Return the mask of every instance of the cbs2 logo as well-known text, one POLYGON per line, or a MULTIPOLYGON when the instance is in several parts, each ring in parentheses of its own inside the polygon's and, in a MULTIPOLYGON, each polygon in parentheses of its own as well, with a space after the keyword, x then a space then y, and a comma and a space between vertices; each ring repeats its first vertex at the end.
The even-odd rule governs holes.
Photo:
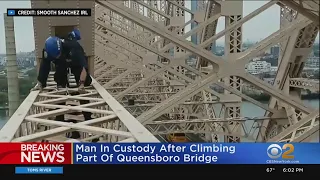
POLYGON ((294 157, 295 156, 291 154, 294 152, 294 146, 291 144, 285 144, 281 147, 280 145, 276 144, 271 144, 267 149, 267 153, 269 157, 273 159, 278 159, 276 158, 282 157, 284 159, 293 159, 294 157))

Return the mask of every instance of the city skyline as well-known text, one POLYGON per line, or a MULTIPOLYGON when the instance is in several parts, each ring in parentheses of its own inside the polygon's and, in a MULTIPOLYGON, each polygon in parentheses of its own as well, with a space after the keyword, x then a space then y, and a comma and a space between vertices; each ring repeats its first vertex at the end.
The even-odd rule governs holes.
MULTIPOLYGON (((243 25, 243 42, 249 41, 254 42, 259 41, 267 37, 279 29, 280 25, 280 8, 278 5, 274 5, 259 15, 243 25)), ((33 51, 35 47, 34 40, 33 28, 32 17, 15 17, 15 25, 16 47, 17 52, 29 52, 33 51)), ((6 13, 7 8, 31 8, 31 3, 27 0, 23 1, 0 1, 0 54, 5 54, 5 37, 4 30, 3 13, 6 13)), ((244 1, 243 10, 243 16, 247 15, 269 1, 244 1)), ((222 16, 219 20, 217 28, 217 32, 223 31, 224 27, 224 19, 222 16)), ((224 38, 219 38, 216 43, 220 45, 224 43, 224 38)), ((191 2, 187 0, 186 7, 190 9, 191 7, 191 2)), ((319 32, 316 40, 319 41, 319 32)), ((185 18, 188 18, 187 14, 185 18)))

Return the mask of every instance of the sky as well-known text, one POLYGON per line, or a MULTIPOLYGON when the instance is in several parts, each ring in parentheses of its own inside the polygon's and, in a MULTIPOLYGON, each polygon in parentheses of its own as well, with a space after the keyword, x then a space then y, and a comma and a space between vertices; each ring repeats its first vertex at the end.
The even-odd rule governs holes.
MULTIPOLYGON (((270 35, 279 29, 280 21, 280 9, 278 5, 274 5, 262 13, 243 25, 243 42, 250 41, 258 41, 263 39, 270 35)), ((17 52, 29 52, 34 50, 35 45, 34 44, 33 23, 31 17, 14 17, 15 24, 15 28, 16 46, 17 52)), ((30 1, 26 0, 20 1, 13 0, 9 1, 5 1, 1 0, 0 3, 0 53, 5 53, 5 37, 4 30, 3 13, 6 13, 7 8, 30 8, 31 6, 30 1)), ((243 16, 247 15, 267 2, 268 1, 254 1, 244 1, 243 8, 243 16)), ((224 17, 220 18, 218 23, 217 32, 218 32, 224 29, 224 17)), ((217 45, 224 42, 223 38, 217 40, 217 45)), ((186 7, 189 8, 191 7, 191 2, 186 2, 186 7)), ((319 33, 318 36, 319 39, 319 33)))

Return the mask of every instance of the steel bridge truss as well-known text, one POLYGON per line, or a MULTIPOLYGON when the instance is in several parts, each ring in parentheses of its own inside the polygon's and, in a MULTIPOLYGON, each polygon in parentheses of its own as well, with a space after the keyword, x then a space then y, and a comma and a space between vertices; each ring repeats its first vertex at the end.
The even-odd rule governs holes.
MULTIPOLYGON (((123 107, 98 83, 94 79, 91 87, 87 88, 85 93, 73 95, 78 90, 75 88, 68 88, 56 89, 56 84, 53 80, 53 72, 48 80, 48 85, 43 92, 35 91, 28 96, 0 132, 0 142, 35 142, 39 141, 44 142, 61 142, 70 140, 67 135, 78 131, 80 135, 79 141, 88 142, 97 139, 103 142, 160 142, 144 127, 123 107), (81 112, 88 112, 92 113, 92 119, 85 121, 81 112), (62 115, 66 121, 55 121, 54 118, 62 115), (81 103, 81 101, 86 103, 81 103)), ((75 84, 74 78, 70 76, 70 85, 75 84)))
MULTIPOLYGON (((239 137, 251 137, 257 141, 265 141, 273 137, 292 124, 291 119, 294 118, 311 123, 312 119, 302 119, 312 111, 296 98, 291 98, 292 91, 289 87, 305 88, 310 89, 317 86, 306 79, 301 84, 293 83, 295 76, 301 75, 301 71, 294 72, 295 74, 290 81, 286 80, 289 72, 277 72, 286 82, 286 90, 277 88, 279 81, 272 86, 244 72, 244 65, 260 53, 275 45, 291 39, 291 49, 298 49, 301 45, 300 54, 292 53, 292 50, 287 50, 289 54, 281 56, 279 61, 285 62, 289 55, 304 55, 297 64, 302 66, 318 32, 318 26, 312 19, 298 14, 296 9, 292 9, 283 1, 271 1, 245 17, 233 16, 227 16, 233 23, 217 34, 215 30, 218 18, 222 16, 228 5, 222 2, 204 1, 198 2, 197 12, 192 12, 184 7, 184 1, 147 1, 119 1, 115 2, 105 1, 96 1, 96 37, 99 60, 96 64, 106 63, 113 71, 99 71, 96 75, 105 88, 135 116, 155 134, 164 134, 177 132, 210 134, 212 139, 205 138, 210 141, 218 141, 217 134, 232 138, 231 142, 236 142, 239 137), (229 34, 229 39, 241 36, 241 25, 275 4, 281 5, 282 28, 245 52, 237 48, 237 44, 231 44, 233 48, 229 50, 230 54, 224 58, 218 57, 209 52, 213 41, 229 34), (239 106, 241 97, 266 110, 266 116, 254 123, 250 130, 245 130, 244 125, 246 118, 240 117, 239 106), (268 107, 241 93, 242 80, 268 93, 273 97, 268 107), (198 57, 197 67, 192 67, 185 61, 191 54, 198 57), (227 92, 222 95, 209 88, 213 84, 225 88, 227 92), (185 39, 193 35, 200 37, 200 44, 193 44, 185 39), (190 21, 183 23, 177 23, 185 13, 190 13, 192 17, 190 21), (213 110, 213 104, 223 104, 224 110, 219 113, 213 110), (185 32, 185 26, 196 22, 197 26, 188 32, 185 32), (266 132, 265 129, 277 128, 278 132, 266 132), (133 99, 136 105, 127 105, 128 99, 133 99), (117 58, 101 60, 111 54, 117 58), (275 123, 266 128, 264 124, 270 121, 275 123), (294 111, 297 113, 289 116, 289 121, 287 114, 294 111), (119 75, 115 77, 114 71, 118 71, 119 75), (292 32, 298 32, 296 38, 292 32), (276 106, 272 105, 274 101, 278 102, 276 106), (170 50, 175 52, 170 54, 170 50)), ((293 66, 288 61, 284 66, 293 66)), ((307 132, 302 130, 297 136, 307 132)), ((240 39, 236 43, 241 44, 240 39)), ((316 118, 315 124, 319 124, 316 118)))

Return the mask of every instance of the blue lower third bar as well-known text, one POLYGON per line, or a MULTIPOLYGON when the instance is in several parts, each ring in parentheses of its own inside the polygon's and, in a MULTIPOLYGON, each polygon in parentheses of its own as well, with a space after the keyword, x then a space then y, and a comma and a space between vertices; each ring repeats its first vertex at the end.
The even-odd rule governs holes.
POLYGON ((63 167, 45 167, 47 166, 41 167, 34 167, 30 166, 32 167, 15 167, 15 174, 63 174, 63 167))

